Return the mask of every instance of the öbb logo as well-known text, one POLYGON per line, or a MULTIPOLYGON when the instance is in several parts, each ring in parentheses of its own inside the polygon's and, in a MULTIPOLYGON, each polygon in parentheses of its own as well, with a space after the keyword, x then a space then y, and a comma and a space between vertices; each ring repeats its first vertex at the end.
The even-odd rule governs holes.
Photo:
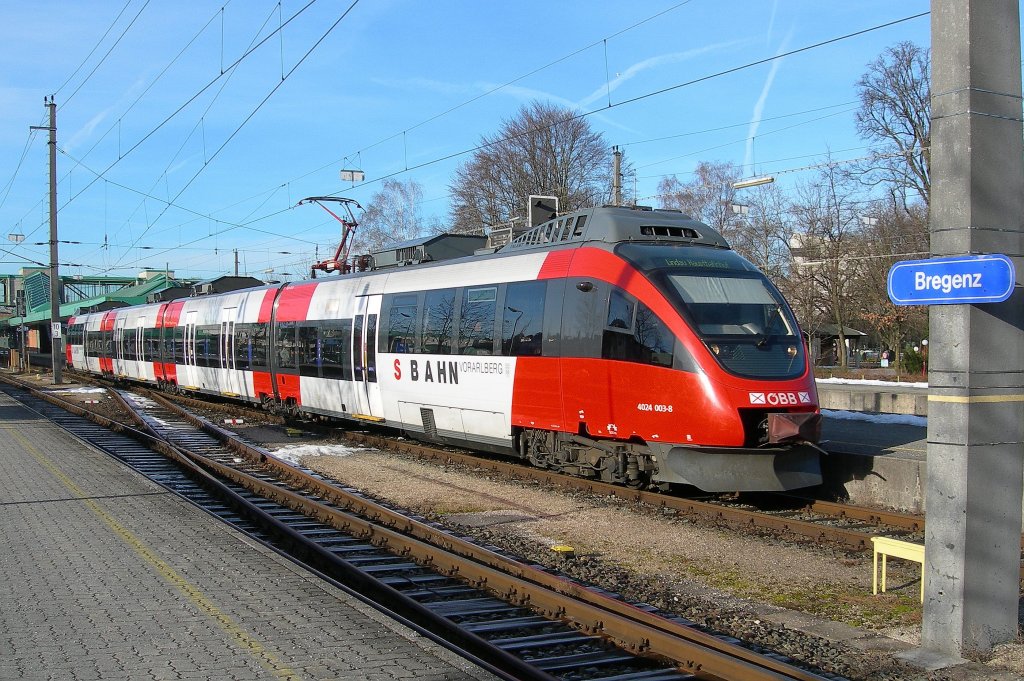
POLYGON ((750 404, 778 406, 806 404, 809 404, 811 401, 809 392, 799 391, 801 392, 771 392, 767 393, 757 392, 748 392, 750 404))

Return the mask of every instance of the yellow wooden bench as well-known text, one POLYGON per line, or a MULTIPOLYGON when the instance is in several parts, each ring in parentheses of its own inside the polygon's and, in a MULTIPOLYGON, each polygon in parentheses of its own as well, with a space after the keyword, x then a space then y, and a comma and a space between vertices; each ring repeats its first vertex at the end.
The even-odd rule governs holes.
POLYGON ((886 592, 887 562, 887 557, 900 558, 920 563, 922 567, 921 584, 921 603, 924 599, 924 582, 923 578, 925 545, 923 545, 885 537, 872 537, 873 551, 873 594, 878 594, 878 556, 882 555, 881 584, 881 591, 886 592))

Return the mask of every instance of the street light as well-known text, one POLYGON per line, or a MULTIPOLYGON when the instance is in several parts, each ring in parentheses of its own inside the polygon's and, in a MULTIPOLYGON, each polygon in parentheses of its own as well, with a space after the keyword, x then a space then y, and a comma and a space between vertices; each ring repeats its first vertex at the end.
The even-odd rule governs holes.
POLYGON ((732 187, 735 189, 739 189, 773 183, 775 180, 774 176, 765 176, 761 177, 753 178, 742 180, 732 183, 732 187))

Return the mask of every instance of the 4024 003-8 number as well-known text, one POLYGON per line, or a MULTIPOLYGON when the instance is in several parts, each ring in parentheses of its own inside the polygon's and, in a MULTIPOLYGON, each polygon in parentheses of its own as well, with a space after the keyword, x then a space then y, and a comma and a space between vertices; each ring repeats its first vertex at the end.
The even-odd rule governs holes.
POLYGON ((637 404, 638 411, 646 412, 669 413, 673 412, 673 405, 669 404, 660 404, 644 403, 642 402, 637 404))

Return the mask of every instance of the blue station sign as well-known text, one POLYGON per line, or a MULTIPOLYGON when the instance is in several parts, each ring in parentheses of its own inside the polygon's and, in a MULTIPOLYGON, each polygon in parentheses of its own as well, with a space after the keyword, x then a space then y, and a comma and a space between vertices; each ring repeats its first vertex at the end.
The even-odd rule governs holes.
POLYGON ((888 295, 895 305, 973 304, 1002 302, 1009 298, 1015 286, 1015 267, 1007 256, 999 254, 967 255, 898 262, 889 269, 887 285, 888 295))

